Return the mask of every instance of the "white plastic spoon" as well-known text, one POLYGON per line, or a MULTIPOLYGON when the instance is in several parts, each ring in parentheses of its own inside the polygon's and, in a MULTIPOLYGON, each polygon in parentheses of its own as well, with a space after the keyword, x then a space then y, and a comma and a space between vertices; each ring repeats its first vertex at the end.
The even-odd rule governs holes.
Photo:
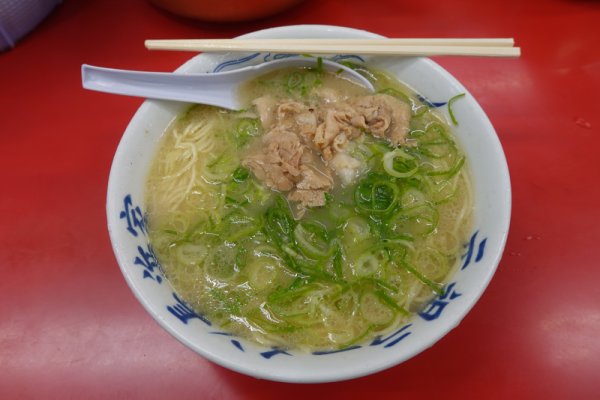
MULTIPOLYGON (((287 58, 225 72, 197 74, 163 73, 121 70, 91 66, 86 64, 82 65, 82 82, 85 89, 117 94, 212 105, 234 110, 240 109, 241 105, 238 98, 238 88, 244 82, 250 79, 280 68, 297 67, 317 67, 318 61, 313 58, 300 57, 296 58, 287 58)), ((348 79, 374 92, 374 86, 364 77, 355 71, 341 64, 327 60, 322 60, 322 67, 337 73, 344 79, 348 79)))

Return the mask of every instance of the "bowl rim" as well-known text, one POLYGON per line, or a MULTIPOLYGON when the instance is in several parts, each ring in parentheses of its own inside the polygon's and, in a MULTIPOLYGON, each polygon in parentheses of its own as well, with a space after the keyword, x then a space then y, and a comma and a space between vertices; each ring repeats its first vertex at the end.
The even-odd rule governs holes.
MULTIPOLYGON (((267 372, 254 369, 252 365, 237 362, 210 349, 200 347, 177 329, 159 313, 145 296, 142 288, 138 284, 136 279, 125 264, 131 262, 123 258, 123 251, 117 242, 118 236, 115 230, 116 224, 114 218, 116 208, 114 192, 119 172, 116 168, 116 161, 125 155, 124 141, 129 134, 130 127, 138 115, 158 102, 148 99, 139 107, 129 124, 116 150, 109 176, 106 207, 108 227, 111 244, 119 267, 135 297, 159 325, 187 347, 209 360, 232 370, 255 377, 277 381, 305 383, 328 382, 346 380, 369 375, 402 363, 427 349, 444 337, 461 322, 476 304, 489 284, 497 268, 505 248, 509 229, 512 204, 510 178, 507 162, 499 139, 488 117, 477 101, 473 97, 473 105, 486 126, 493 144, 494 156, 497 165, 504 173, 505 180, 502 204, 506 206, 504 210, 503 226, 499 227, 500 237, 500 245, 496 250, 494 258, 488 262, 491 266, 468 302, 443 329, 436 330, 432 338, 420 344, 396 359, 390 359, 375 365, 370 364, 359 365, 352 369, 341 373, 334 371, 322 376, 317 376, 309 370, 302 376, 297 369, 291 373, 283 371, 273 371, 267 372)), ((331 25, 305 24, 263 29, 240 36, 240 38, 275 37, 282 34, 287 35, 296 31, 309 30, 332 33, 338 35, 361 35, 367 38, 380 38, 384 36, 358 29, 331 25)), ((434 69, 453 85, 470 95, 467 89, 447 71, 433 60, 426 58, 418 58, 434 69)), ((181 73, 191 73, 199 58, 207 56, 202 54, 191 58, 175 70, 181 73)))

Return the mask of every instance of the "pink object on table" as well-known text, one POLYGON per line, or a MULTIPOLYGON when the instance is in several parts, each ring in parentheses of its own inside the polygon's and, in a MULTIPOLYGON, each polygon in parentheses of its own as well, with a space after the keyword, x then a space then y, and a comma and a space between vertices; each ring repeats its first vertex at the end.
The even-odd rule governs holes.
POLYGON ((28 33, 38 25, 62 0, 0 0, 0 51, 4 50, 10 47, 14 47, 17 41, 28 33))

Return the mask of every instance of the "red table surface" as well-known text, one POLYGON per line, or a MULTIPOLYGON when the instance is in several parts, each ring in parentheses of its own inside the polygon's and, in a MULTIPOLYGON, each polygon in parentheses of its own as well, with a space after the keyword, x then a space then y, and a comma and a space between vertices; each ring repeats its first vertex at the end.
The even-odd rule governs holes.
POLYGON ((600 2, 579 0, 513 1, 488 0, 432 1, 375 1, 309 0, 275 17, 247 23, 213 24, 176 18, 144 1, 65 1, 33 32, 0 57, 0 356, 0 398, 313 398, 378 396, 382 399, 414 395, 420 398, 532 398, 583 399, 600 398, 600 206, 600 2), (377 374, 345 382, 313 385, 296 385, 258 380, 217 366, 183 346, 155 323, 130 292, 113 256, 106 227, 105 196, 111 160, 123 132, 142 100, 82 90, 79 71, 82 63, 133 69, 171 71, 193 55, 179 52, 148 52, 142 44, 146 38, 226 38, 268 27, 307 23, 330 24, 364 29, 392 37, 514 37, 524 53, 520 59, 439 57, 435 60, 458 78, 479 101, 494 125, 504 147, 511 173, 513 196, 512 221, 505 254, 487 291, 461 324, 430 349, 400 365, 377 374))

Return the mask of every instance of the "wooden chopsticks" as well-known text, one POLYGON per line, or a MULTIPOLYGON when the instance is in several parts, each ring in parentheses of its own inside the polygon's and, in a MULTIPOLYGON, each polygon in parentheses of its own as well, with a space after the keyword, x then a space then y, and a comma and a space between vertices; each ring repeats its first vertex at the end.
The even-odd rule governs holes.
POLYGON ((417 38, 403 38, 401 39, 194 39, 172 40, 145 40, 145 47, 151 50, 169 50, 213 52, 259 52, 313 54, 335 54, 346 53, 369 55, 434 56, 441 55, 466 56, 507 57, 520 57, 520 47, 514 47, 514 38, 474 38, 470 39, 446 38, 439 39, 417 38))

